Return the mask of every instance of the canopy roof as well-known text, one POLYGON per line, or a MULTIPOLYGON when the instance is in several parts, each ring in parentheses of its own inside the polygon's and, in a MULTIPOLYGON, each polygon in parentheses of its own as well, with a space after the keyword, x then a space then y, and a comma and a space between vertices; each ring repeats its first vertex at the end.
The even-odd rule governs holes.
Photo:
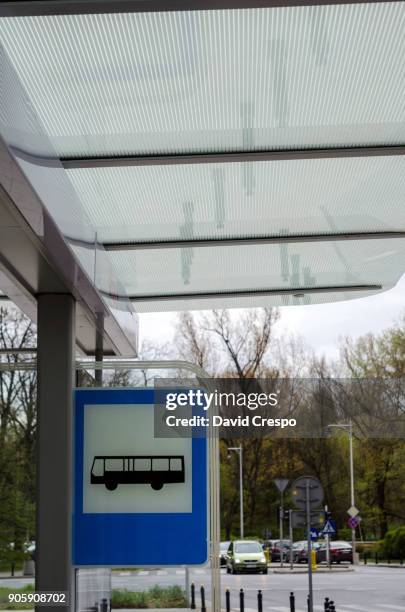
POLYGON ((0 104, 4 137, 89 274, 95 265, 94 251, 103 246, 103 257, 119 279, 114 283, 99 262, 93 282, 111 304, 130 298, 137 311, 313 303, 364 296, 393 287, 405 269, 405 118, 403 69, 405 61, 405 6, 404 2, 335 3, 267 3, 269 7, 161 11, 160 3, 115 3, 135 12, 111 12, 112 2, 47 2, 0 3, 0 38, 8 76, 0 104), (22 110, 9 102, 16 99, 15 78, 19 83, 22 110))

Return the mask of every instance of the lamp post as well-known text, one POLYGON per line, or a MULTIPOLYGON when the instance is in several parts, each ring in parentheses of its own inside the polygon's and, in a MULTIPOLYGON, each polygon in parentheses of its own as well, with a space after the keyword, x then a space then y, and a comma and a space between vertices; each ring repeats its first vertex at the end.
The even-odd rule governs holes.
POLYGON ((240 500, 240 536, 242 540, 244 536, 244 521, 243 498, 243 448, 241 444, 240 446, 236 447, 228 447, 228 458, 230 455, 230 451, 236 451, 239 455, 239 478, 240 500))
MULTIPOLYGON (((353 427, 351 419, 348 423, 338 424, 331 424, 327 426, 327 429, 331 428, 335 428, 343 430, 349 433, 349 452, 350 474, 350 485, 351 507, 355 507, 354 479, 354 470, 353 447, 353 427)), ((355 529, 352 528, 352 541, 353 561, 355 557, 356 547, 356 534, 355 529)))
MULTIPOLYGON (((283 526, 284 512, 283 495, 284 491, 288 485, 289 480, 284 478, 277 478, 273 481, 277 488, 280 493, 279 521, 279 528, 280 550, 280 564, 283 568, 283 526)), ((291 514, 290 516, 290 523, 291 521, 291 514)), ((292 540, 291 542, 291 548, 292 546, 292 540)))

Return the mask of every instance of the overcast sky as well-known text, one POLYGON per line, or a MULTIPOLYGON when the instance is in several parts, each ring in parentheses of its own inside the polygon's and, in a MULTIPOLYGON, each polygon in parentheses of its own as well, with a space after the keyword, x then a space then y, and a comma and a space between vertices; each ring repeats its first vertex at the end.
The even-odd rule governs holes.
MULTIPOLYGON (((356 337, 370 332, 377 333, 399 321, 405 313, 405 274, 393 289, 371 297, 327 304, 304 306, 293 306, 280 308, 281 318, 277 324, 278 336, 286 332, 302 336, 306 344, 314 349, 319 356, 323 354, 329 358, 338 357, 339 339, 347 336, 356 337)), ((140 325, 141 341, 146 338, 154 342, 170 342, 173 338, 176 313, 140 314, 140 325)))

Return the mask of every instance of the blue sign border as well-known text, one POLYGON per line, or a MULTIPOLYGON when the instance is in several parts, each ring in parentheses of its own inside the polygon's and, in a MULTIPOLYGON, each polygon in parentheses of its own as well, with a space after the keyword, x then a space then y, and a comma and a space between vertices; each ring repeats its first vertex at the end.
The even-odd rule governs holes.
POLYGON ((335 535, 337 532, 336 521, 332 519, 327 519, 327 520, 323 527, 322 531, 322 535, 335 535))
POLYGON ((86 405, 109 404, 112 410, 116 404, 154 404, 154 389, 127 389, 76 389, 74 393, 75 399, 75 409, 74 432, 75 436, 74 455, 74 494, 72 536, 72 561, 75 566, 144 566, 201 565, 207 561, 208 555, 207 484, 207 438, 192 438, 192 512, 185 513, 83 513, 83 484, 84 414, 86 405))

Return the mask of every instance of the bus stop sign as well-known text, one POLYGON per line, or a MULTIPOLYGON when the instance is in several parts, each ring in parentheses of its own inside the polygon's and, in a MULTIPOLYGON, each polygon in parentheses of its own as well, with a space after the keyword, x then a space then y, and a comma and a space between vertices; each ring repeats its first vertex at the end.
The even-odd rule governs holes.
POLYGON ((207 465, 207 440, 203 437, 154 438, 154 405, 155 393, 153 389, 129 389, 76 389, 75 394, 74 502, 73 523, 73 565, 78 566, 144 566, 199 565, 205 563, 208 557, 207 465))

